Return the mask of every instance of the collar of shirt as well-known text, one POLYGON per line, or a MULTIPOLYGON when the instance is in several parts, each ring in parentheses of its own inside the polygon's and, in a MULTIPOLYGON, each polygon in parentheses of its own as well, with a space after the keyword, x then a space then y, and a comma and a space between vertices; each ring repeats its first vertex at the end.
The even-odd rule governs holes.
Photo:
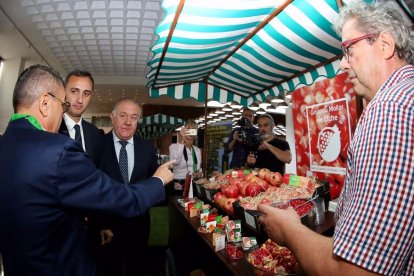
MULTIPOLYGON (((69 133, 69 137, 70 135, 71 139, 75 139, 75 133, 74 126, 77 124, 80 126, 81 132, 83 134, 82 122, 82 116, 78 123, 76 123, 76 122, 65 113, 64 114, 63 118, 64 120, 69 133)), ((83 136, 82 134, 82 138, 83 136)))
POLYGON ((28 120, 33 126, 40 130, 44 130, 44 128, 43 128, 35 117, 30 115, 17 113, 14 113, 11 118, 10 121, 14 121, 15 120, 24 118, 28 120))

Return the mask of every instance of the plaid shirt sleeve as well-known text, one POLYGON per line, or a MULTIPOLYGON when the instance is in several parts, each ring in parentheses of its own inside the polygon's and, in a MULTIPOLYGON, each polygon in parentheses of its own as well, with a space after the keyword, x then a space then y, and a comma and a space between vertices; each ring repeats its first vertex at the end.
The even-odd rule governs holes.
POLYGON ((334 254, 348 261, 371 271, 388 275, 398 275, 402 274, 413 275, 414 220, 414 84, 413 78, 405 86, 399 85, 398 88, 388 89, 374 98, 362 115, 350 147, 348 156, 347 180, 342 193, 337 214, 338 219, 334 235, 334 254))

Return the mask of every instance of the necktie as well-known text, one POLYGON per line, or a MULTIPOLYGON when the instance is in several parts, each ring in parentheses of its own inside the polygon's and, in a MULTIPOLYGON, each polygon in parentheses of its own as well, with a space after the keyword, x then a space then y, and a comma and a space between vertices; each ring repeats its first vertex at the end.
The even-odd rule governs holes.
POLYGON ((118 142, 122 145, 119 156, 119 165, 121 173, 122 178, 125 185, 128 185, 129 183, 128 170, 128 159, 127 155, 126 146, 128 142, 126 141, 122 141, 122 140, 118 142))
POLYGON ((74 128, 75 130, 75 140, 78 144, 82 146, 82 141, 80 127, 79 125, 75 124, 74 128))

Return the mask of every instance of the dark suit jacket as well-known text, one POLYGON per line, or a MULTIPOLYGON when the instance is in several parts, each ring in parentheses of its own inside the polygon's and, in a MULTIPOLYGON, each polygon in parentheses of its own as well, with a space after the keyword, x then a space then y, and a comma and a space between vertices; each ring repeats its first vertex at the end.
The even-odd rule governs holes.
POLYGON ((95 167, 79 145, 65 136, 38 130, 24 118, 10 122, 0 142, 0 216, 1 220, 0 235, 0 252, 2 253, 6 275, 54 276, 59 275, 78 275, 87 276, 95 274, 95 268, 90 256, 87 252, 84 216, 91 214, 96 215, 101 214, 128 217, 134 217, 146 211, 154 204, 164 199, 165 195, 162 181, 154 176, 136 185, 127 186, 117 183, 95 167))
MULTIPOLYGON (((134 168, 130 180, 130 184, 144 180, 152 176, 158 167, 155 148, 149 141, 134 135, 134 168)), ((115 150, 113 138, 113 130, 104 136, 102 153, 99 168, 111 177, 121 183, 122 183, 122 178, 115 150)), ((125 222, 125 219, 113 218, 108 218, 104 220, 105 222, 106 226, 114 230, 118 227, 120 227, 120 223, 125 222)), ((140 217, 135 219, 141 219, 141 226, 146 228, 149 232, 149 212, 147 212, 140 217)))
MULTIPOLYGON (((98 128, 94 125, 82 119, 82 126, 84 138, 85 146, 85 150, 88 154, 92 161, 96 164, 98 164, 101 155, 102 137, 103 135, 100 133, 98 128)), ((63 134, 69 137, 69 133, 66 125, 63 119, 60 126, 59 133, 63 134)))

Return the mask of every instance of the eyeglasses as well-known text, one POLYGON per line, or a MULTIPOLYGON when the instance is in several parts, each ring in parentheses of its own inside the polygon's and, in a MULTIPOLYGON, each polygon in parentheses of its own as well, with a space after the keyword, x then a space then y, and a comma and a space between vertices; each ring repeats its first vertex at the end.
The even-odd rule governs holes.
POLYGON ((63 112, 63 113, 67 112, 67 111, 71 105, 70 104, 70 103, 59 99, 54 95, 52 93, 48 92, 48 95, 52 96, 54 98, 59 101, 61 101, 63 112))
POLYGON ((377 36, 379 34, 367 34, 353 39, 352 39, 342 42, 341 47, 343 54, 345 59, 349 62, 349 47, 357 43, 362 40, 367 39, 370 44, 372 44, 377 36))

